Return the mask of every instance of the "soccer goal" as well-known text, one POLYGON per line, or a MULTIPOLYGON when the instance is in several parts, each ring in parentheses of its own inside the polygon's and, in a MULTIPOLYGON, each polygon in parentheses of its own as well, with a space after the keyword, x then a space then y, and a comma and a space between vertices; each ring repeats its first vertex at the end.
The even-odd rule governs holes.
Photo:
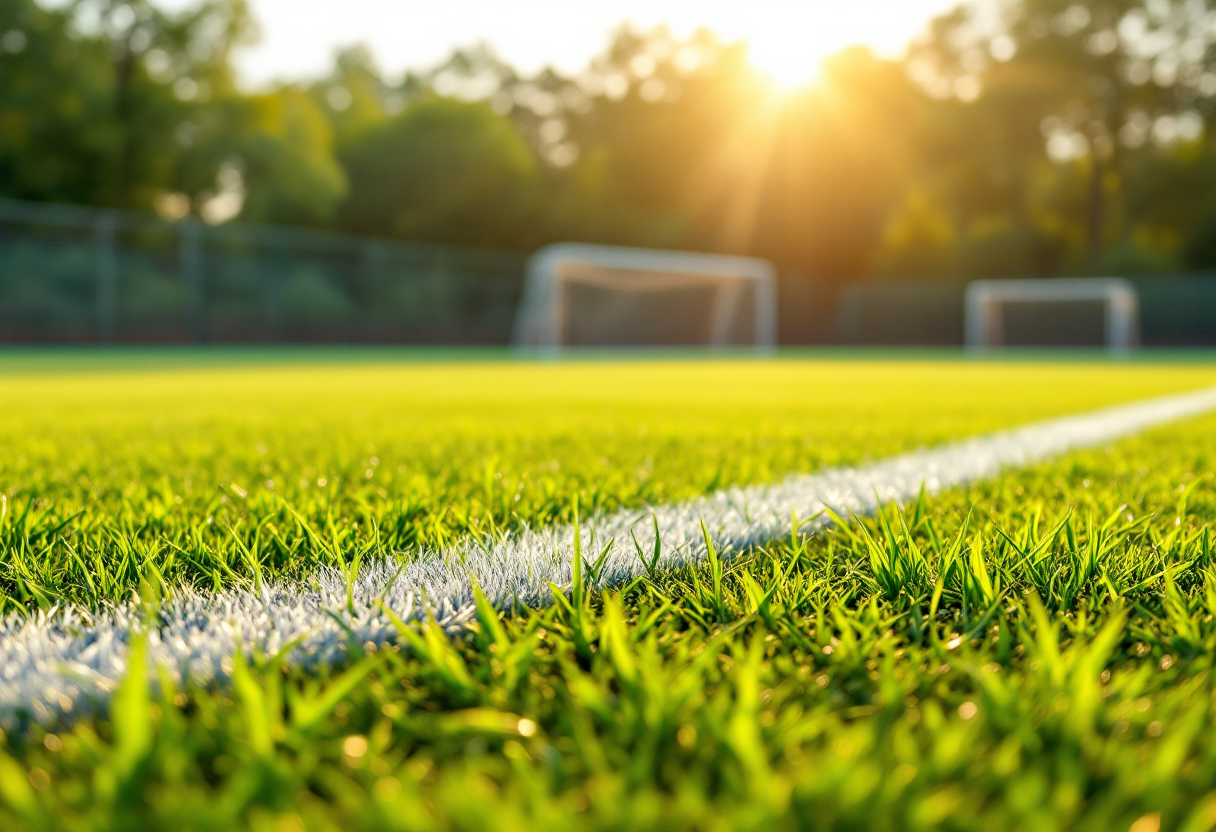
POLYGON ((742 257, 565 243, 542 248, 529 260, 523 298, 517 312, 512 339, 514 346, 556 349, 587 346, 751 346, 761 349, 771 348, 776 342, 775 272, 770 262, 742 257))
POLYGON ((1133 284, 1121 278, 1068 278, 1063 279, 983 280, 968 284, 965 297, 965 337, 967 346, 974 350, 1008 346, 1026 346, 1105 347, 1113 351, 1125 351, 1134 346, 1138 338, 1138 297, 1133 284))

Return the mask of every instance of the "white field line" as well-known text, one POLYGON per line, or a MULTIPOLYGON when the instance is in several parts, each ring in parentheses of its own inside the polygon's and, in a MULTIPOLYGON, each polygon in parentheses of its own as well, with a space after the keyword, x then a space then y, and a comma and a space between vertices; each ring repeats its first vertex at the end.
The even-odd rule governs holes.
MULTIPOLYGON (((520 533, 489 544, 471 540, 447 550, 424 553, 403 567, 385 561, 365 566, 356 578, 349 600, 347 579, 332 569, 316 575, 312 586, 276 585, 257 591, 238 587, 213 594, 184 589, 165 601, 148 635, 150 660, 164 667, 178 682, 224 683, 237 647, 270 655, 298 640, 289 658, 304 665, 341 662, 352 633, 360 644, 394 641, 396 632, 381 603, 404 620, 419 620, 429 608, 443 627, 459 631, 473 616, 473 581, 498 605, 553 603, 548 583, 570 584, 574 531, 561 527, 520 533)), ((1027 465, 1073 449, 1099 445, 1164 423, 1216 409, 1216 387, 1060 418, 894 457, 874 464, 790 477, 777 484, 730 488, 699 499, 607 515, 588 522, 582 531, 583 556, 593 559, 608 547, 598 586, 619 585, 645 572, 633 536, 651 556, 656 520, 662 545, 660 566, 697 562, 707 554, 700 523, 705 523, 716 550, 726 556, 790 533, 792 517, 811 518, 829 506, 840 515, 872 513, 880 502, 912 500, 923 485, 930 493, 995 475, 1004 467, 1027 465)), ((144 628, 140 607, 132 602, 93 611, 71 606, 29 616, 12 615, 0 622, 0 724, 16 724, 30 717, 47 723, 102 706, 127 669, 128 640, 136 628, 144 628)), ((826 522, 822 516, 802 527, 810 531, 826 522)))

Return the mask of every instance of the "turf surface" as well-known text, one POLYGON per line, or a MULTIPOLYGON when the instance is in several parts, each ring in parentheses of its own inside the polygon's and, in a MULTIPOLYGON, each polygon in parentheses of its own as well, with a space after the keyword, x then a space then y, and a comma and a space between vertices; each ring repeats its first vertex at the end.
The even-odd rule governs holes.
POLYGON ((492 533, 569 519, 576 494, 585 513, 683 498, 730 484, 772 481, 788 473, 882 458, 900 451, 1070 412, 1216 383, 1216 367, 920 362, 649 362, 535 365, 515 363, 328 363, 206 367, 190 361, 150 371, 25 372, 0 373, 0 612, 125 598, 143 580, 217 588, 235 581, 305 576, 318 566, 445 545, 459 535, 492 533))
MULTIPOLYGON (((1216 756, 1207 743, 1215 717, 1210 657, 1216 642, 1216 581, 1210 539, 1216 492, 1208 478, 1216 420, 1207 418, 950 493, 803 541, 780 542, 735 561, 657 576, 620 593, 506 618, 484 609, 475 635, 452 644, 432 629, 348 666, 306 675, 263 656, 235 668, 231 690, 149 690, 130 679, 117 694, 111 718, 7 736, 0 762, 0 824, 74 828, 641 828, 777 828, 1208 829, 1216 818, 1216 756)), ((247 580, 255 573, 292 577, 359 552, 403 555, 465 535, 566 519, 577 492, 585 510, 665 500, 831 464, 846 464, 1039 418, 1216 383, 1216 371, 1196 366, 811 362, 747 363, 324 365, 8 374, 0 382, 0 470, 7 509, 0 527, 5 605, 18 616, 65 599, 91 604, 187 582, 207 586, 247 580)))

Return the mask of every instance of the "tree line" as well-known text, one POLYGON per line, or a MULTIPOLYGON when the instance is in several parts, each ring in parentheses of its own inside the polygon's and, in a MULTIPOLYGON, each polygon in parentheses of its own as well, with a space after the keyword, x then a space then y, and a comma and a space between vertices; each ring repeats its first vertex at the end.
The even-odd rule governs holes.
POLYGON ((700 32, 688 38, 625 29, 580 73, 521 74, 484 47, 462 50, 431 69, 388 78, 361 47, 341 51, 327 76, 246 92, 236 82, 232 54, 256 38, 256 25, 242 0, 206 0, 174 12, 146 0, 84 0, 48 7, 29 0, 0 0, 0 197, 157 211, 168 217, 294 224, 416 240, 526 251, 558 239, 754 254, 774 260, 784 272, 831 286, 858 280, 1196 271, 1216 267, 1216 147, 1212 131, 1216 84, 1216 14, 1207 0, 974 0, 935 20, 902 59, 887 61, 855 47, 824 60, 819 80, 796 92, 781 91, 748 63, 746 48, 700 32))

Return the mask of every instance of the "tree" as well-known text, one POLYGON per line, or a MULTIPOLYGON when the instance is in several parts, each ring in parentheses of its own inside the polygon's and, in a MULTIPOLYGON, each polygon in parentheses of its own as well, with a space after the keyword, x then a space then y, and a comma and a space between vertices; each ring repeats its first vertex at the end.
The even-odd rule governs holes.
POLYGON ((235 104, 234 129, 225 144, 226 158, 238 167, 243 198, 241 220, 303 225, 325 225, 333 219, 336 208, 347 192, 345 172, 334 156, 332 128, 313 96, 302 90, 286 87, 271 92, 244 98, 235 104))
POLYGON ((819 82, 781 103, 769 141, 764 186, 760 196, 754 250, 786 268, 814 274, 821 282, 838 284, 867 275, 887 221, 904 195, 912 190, 923 171, 917 169, 909 146, 925 115, 926 101, 897 64, 878 59, 865 49, 856 46, 824 61, 819 82))
POLYGON ((355 46, 340 51, 335 57, 333 70, 325 79, 312 85, 310 91, 332 126, 335 148, 340 151, 357 141, 364 130, 384 120, 386 116, 400 111, 406 103, 405 97, 397 93, 384 81, 369 52, 365 47, 355 46))
POLYGON ((112 161, 108 168, 112 174, 112 203, 121 208, 148 206, 171 177, 176 149, 164 138, 176 134, 194 110, 233 90, 230 50, 253 34, 244 0, 207 0, 172 14, 145 0, 77 0, 72 5, 73 21, 84 33, 93 33, 111 56, 109 80, 112 98, 115 135, 112 161))
POLYGON ((249 35, 250 27, 243 0, 212 0, 169 14, 142 0, 81 0, 59 9, 44 9, 31 0, 0 0, 0 192, 16 197, 140 209, 151 209, 160 195, 170 191, 194 197, 215 187, 216 175, 225 160, 209 142, 205 128, 236 94, 230 66, 231 49, 249 35))
MULTIPOLYGON (((1187 0, 1092 0, 1082 3, 1071 0, 977 0, 937 20, 930 36, 910 59, 913 72, 942 98, 952 95, 979 101, 976 110, 995 115, 1023 139, 1037 128, 1041 133, 1037 154, 1059 165, 1080 164, 1088 174, 1082 223, 1089 268, 1099 268, 1110 240, 1126 237, 1136 218, 1125 216, 1123 185, 1131 158, 1157 144, 1197 138, 1201 122, 1199 110, 1209 110, 1216 91, 1216 76, 1208 71, 1209 52, 1214 40, 1216 17, 1203 2, 1187 0), (983 105, 985 96, 1001 106, 983 105)), ((1006 210, 1016 214, 1013 195, 1006 195, 1006 210)))
POLYGON ((525 140, 508 119, 493 112, 488 105, 433 97, 415 102, 401 114, 369 128, 341 155, 351 183, 348 197, 340 211, 340 223, 348 230, 439 242, 526 249, 533 244, 538 182, 536 161, 525 140))
POLYGON ((99 174, 110 162, 114 136, 106 74, 108 56, 99 43, 70 36, 71 16, 66 10, 42 8, 32 0, 0 0, 0 195, 21 199, 98 204, 108 197, 107 185, 99 174))

